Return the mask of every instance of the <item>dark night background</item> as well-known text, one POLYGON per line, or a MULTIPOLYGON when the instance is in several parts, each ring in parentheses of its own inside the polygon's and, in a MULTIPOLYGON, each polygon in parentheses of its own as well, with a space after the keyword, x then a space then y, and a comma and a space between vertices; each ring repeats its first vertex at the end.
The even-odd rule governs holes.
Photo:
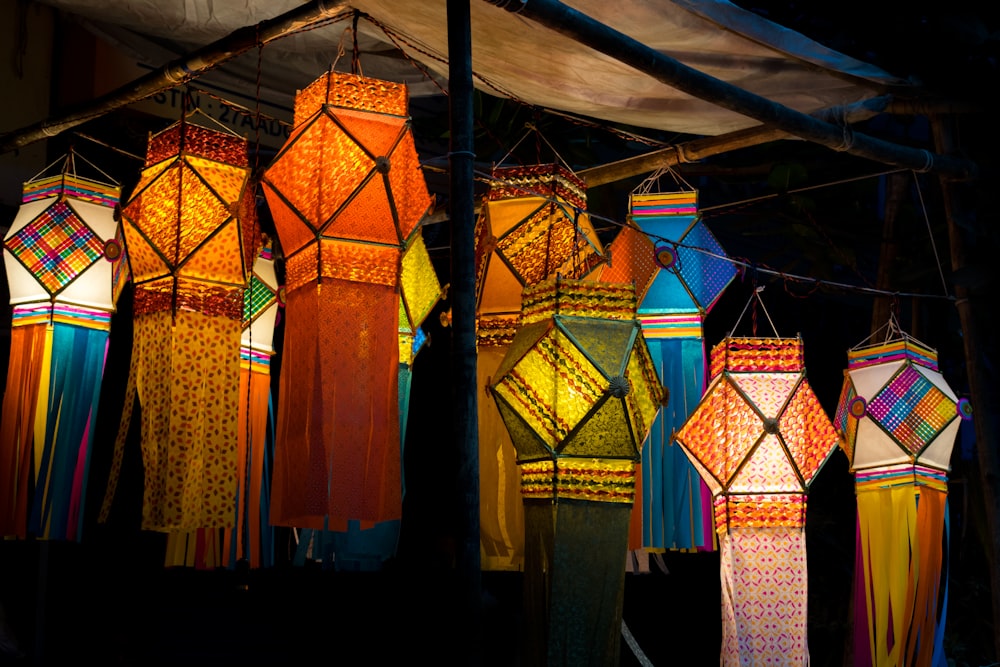
MULTIPOLYGON (((27 656, 11 664, 29 664, 41 651, 46 665, 92 662, 103 665, 291 664, 294 660, 336 664, 390 664, 428 660, 438 664, 464 664, 462 581, 456 571, 456 540, 465 510, 457 500, 460 454, 451 440, 450 331, 437 317, 450 306, 444 300, 425 322, 432 342, 415 360, 404 466, 408 484, 398 556, 380 573, 332 572, 316 564, 292 568, 293 536, 279 528, 277 567, 268 570, 202 571, 162 568, 164 536, 138 530, 143 474, 137 445, 129 447, 114 510, 107 526, 96 523, 131 355, 130 295, 127 290, 114 319, 92 464, 84 541, 80 544, 20 542, 0 543, 0 601, 27 656)), ((739 334, 751 334, 751 315, 739 318, 756 284, 779 335, 803 337, 808 378, 829 415, 835 410, 848 348, 869 336, 874 297, 843 286, 871 286, 877 269, 888 167, 805 143, 785 141, 734 152, 677 169, 698 190, 704 219, 731 256, 748 264, 706 319, 706 346, 711 347, 740 321, 739 334)), ((744 1, 736 3, 852 56, 922 81, 928 88, 975 109, 962 117, 962 148, 992 178, 997 135, 989 112, 997 81, 997 27, 974 2, 945 3, 926 8, 900 2, 880 3, 879 15, 857 0, 833 3, 744 1)), ((709 665, 718 663, 720 632, 718 554, 664 553, 669 575, 656 570, 626 578, 624 620, 652 665, 709 665)), ((813 485, 808 503, 809 639, 813 667, 841 665, 848 645, 854 553, 854 493, 845 455, 836 451, 813 485)), ((995 659, 978 476, 971 428, 964 427, 955 449, 949 492, 951 508, 950 581, 946 652, 957 667, 986 665, 995 659)), ((910 186, 897 222, 899 251, 893 274, 899 292, 940 295, 939 263, 951 288, 959 278, 984 291, 994 286, 996 193, 988 178, 971 186, 966 222, 973 242, 969 274, 955 277, 951 271, 937 178, 931 174, 907 175, 910 186)), ((485 164, 504 156, 530 120, 574 167, 581 169, 651 150, 605 127, 574 124, 537 110, 477 94, 477 157, 485 164)), ((959 395, 967 394, 960 325, 952 302, 935 297, 898 299, 902 327, 939 351, 942 372, 959 395)), ((517 665, 521 574, 484 572, 482 665, 517 665)), ((413 103, 415 136, 423 156, 447 153, 447 108, 444 99, 413 103)), ((124 112, 90 122, 85 130, 99 136, 118 136, 129 151, 143 154, 146 133, 162 122, 124 112)), ((616 221, 624 221, 627 195, 643 178, 636 178, 589 191, 589 206, 610 241, 616 221)), ((927 146, 929 127, 922 118, 880 116, 855 129, 910 145, 927 146)), ((424 228, 441 283, 449 281, 449 229, 445 222, 424 228)), ((447 207, 447 175, 428 173, 429 186, 447 207)), ((640 134, 667 143, 685 138, 641 130, 640 134)), ((526 149, 516 156, 524 162, 552 159, 526 149)), ((138 173, 138 165, 120 157, 119 173, 138 173)), ((623 643, 622 666, 640 664, 623 643)), ((280 330, 273 374, 275 392, 280 365, 280 330)), ((771 328, 760 311, 756 322, 763 336, 771 328)), ((55 138, 49 149, 56 156, 66 148, 55 138)))

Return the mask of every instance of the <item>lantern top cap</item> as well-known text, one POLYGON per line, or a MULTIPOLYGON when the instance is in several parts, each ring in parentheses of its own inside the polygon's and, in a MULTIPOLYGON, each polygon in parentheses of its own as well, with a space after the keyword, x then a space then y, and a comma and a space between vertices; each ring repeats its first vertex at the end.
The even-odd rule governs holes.
POLYGON ((120 184, 105 172, 88 160, 71 149, 67 154, 49 164, 37 174, 23 184, 23 203, 40 199, 63 196, 90 201, 94 203, 112 207, 116 205, 120 196, 121 188, 120 184), (77 157, 81 160, 106 180, 84 176, 78 173, 77 157), (60 164, 59 170, 54 168, 60 164))
POLYGON ((905 359, 934 370, 938 368, 937 351, 901 330, 894 316, 890 316, 889 321, 860 343, 848 350, 848 368, 854 369, 875 364, 905 359))
POLYGON ((503 167, 494 167, 488 194, 489 201, 535 197, 548 198, 560 198, 581 209, 586 208, 586 183, 567 168, 557 163, 503 167))
POLYGON ((182 155, 191 155, 245 168, 249 166, 249 159, 247 149, 247 140, 221 125, 221 129, 215 129, 191 122, 186 118, 174 123, 155 134, 151 135, 148 144, 145 167, 149 167, 164 160, 182 155))
POLYGON ((525 288, 522 295, 522 324, 529 324, 551 318, 556 315, 624 320, 636 318, 636 298, 634 286, 628 283, 604 283, 592 281, 568 279, 557 276, 525 288))
POLYGON ((406 84, 382 80, 361 75, 329 70, 296 94, 294 109, 294 125, 297 127, 326 107, 339 108, 406 117, 408 113, 408 94, 406 84))
POLYGON ((726 337, 711 350, 711 376, 715 377, 720 371, 739 372, 804 372, 804 360, 802 340, 798 337, 793 338, 726 337))

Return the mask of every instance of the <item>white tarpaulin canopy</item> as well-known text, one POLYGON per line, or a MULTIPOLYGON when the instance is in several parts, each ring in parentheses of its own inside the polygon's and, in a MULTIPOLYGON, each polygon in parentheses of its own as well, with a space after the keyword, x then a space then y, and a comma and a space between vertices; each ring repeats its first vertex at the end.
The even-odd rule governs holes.
MULTIPOLYGON (((846 56, 722 0, 568 0, 567 5, 699 71, 805 114, 866 99, 906 83, 875 67, 846 56)), ((710 137, 759 124, 756 120, 689 95, 533 21, 482 0, 471 0, 474 85, 491 95, 508 96, 532 105, 607 121, 710 137)), ((441 92, 448 71, 446 0, 356 0, 339 4, 330 0, 326 6, 345 12, 338 20, 270 42, 262 51, 261 95, 270 106, 291 109, 294 94, 331 66, 343 71, 351 67, 353 41, 351 9, 360 11, 358 44, 362 74, 407 83, 413 96, 441 92)), ((80 17, 94 33, 147 68, 155 68, 241 28, 278 16, 302 4, 299 0, 40 0, 46 4, 80 17)), ((257 56, 256 48, 205 75, 219 86, 251 99, 256 93, 257 56)))

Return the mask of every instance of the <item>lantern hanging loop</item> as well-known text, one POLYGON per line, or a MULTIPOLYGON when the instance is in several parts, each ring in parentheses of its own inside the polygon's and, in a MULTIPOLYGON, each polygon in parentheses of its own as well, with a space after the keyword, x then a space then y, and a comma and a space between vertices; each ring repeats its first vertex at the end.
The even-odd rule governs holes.
MULTIPOLYGON (((185 110, 181 120, 182 123, 191 123, 191 119, 196 116, 200 116, 209 121, 215 126, 223 132, 232 136, 243 138, 239 134, 229 127, 210 115, 204 112, 199 106, 196 106, 189 110, 185 110)), ((184 107, 187 104, 188 92, 184 94, 184 107)))
POLYGON ((735 332, 750 305, 754 304, 754 315, 753 334, 756 338, 756 306, 759 304, 767 319, 770 325, 775 337, 780 337, 772 320, 764 305, 760 295, 766 287, 762 285, 755 287, 753 292, 745 305, 743 310, 738 318, 736 323, 730 332, 730 336, 735 332))
POLYGON ((360 52, 358 38, 358 23, 361 14, 359 10, 355 9, 353 13, 352 22, 352 50, 351 73, 358 75, 363 75, 360 63, 360 52))
POLYGON ((665 191, 660 185, 660 180, 663 176, 668 175, 673 179, 676 191, 683 192, 695 192, 697 189, 692 186, 676 171, 668 165, 660 167, 649 174, 631 193, 641 195, 665 191))

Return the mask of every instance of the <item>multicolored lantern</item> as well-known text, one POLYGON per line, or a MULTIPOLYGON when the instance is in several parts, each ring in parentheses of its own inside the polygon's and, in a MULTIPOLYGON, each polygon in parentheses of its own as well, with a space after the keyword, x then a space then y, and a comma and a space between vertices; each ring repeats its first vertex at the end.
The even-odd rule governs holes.
POLYGON ((232 133, 199 126, 186 117, 150 138, 145 167, 123 214, 124 231, 135 290, 132 359, 125 404, 101 519, 108 518, 136 392, 141 405, 142 425, 141 445, 144 469, 143 529, 171 532, 233 526, 238 475, 238 433, 241 323, 245 288, 258 250, 255 203, 245 139, 232 133))
POLYGON ((498 369, 491 391, 515 447, 521 472, 525 523, 524 591, 528 662, 532 664, 611 664, 618 661, 625 571, 624 565, 639 449, 660 406, 662 392, 635 314, 635 294, 633 286, 556 278, 524 289, 521 325, 498 369))
POLYGON ((22 204, 4 239, 3 252, 13 314, 10 352, 0 435, 0 534, 24 538, 30 533, 42 539, 81 539, 90 459, 112 314, 127 276, 120 227, 115 212, 120 196, 120 185, 79 177, 74 153, 64 158, 60 174, 47 176, 48 169, 24 184, 22 204))
POLYGON ((710 354, 710 378, 707 393, 675 436, 713 493, 721 562, 723 627, 722 665, 761 664, 806 665, 809 661, 807 641, 807 574, 805 528, 807 492, 811 483, 838 443, 838 436, 806 379, 802 341, 798 338, 724 338, 710 354))
MULTIPOLYGON (((517 330, 520 319, 522 290, 559 275, 572 279, 590 278, 604 261, 602 245, 586 211, 586 187, 583 181, 558 163, 495 168, 476 225, 477 323, 477 372, 479 386, 487 389, 517 330)), ((524 557, 524 519, 514 447, 493 401, 485 393, 478 402, 480 482, 480 525, 481 563, 484 570, 521 570, 524 557)))
POLYGON ((711 493, 681 449, 672 442, 673 434, 685 421, 704 393, 706 359, 703 332, 704 319, 736 275, 735 265, 728 261, 720 244, 697 213, 697 191, 651 193, 643 189, 631 194, 629 222, 609 245, 610 264, 602 268, 600 281, 634 282, 639 300, 638 316, 660 378, 672 399, 658 415, 642 452, 642 498, 635 508, 642 520, 642 547, 648 550, 682 549, 710 550, 714 547, 711 493))
POLYGON ((244 296, 240 361, 237 470, 237 490, 234 511, 234 527, 225 529, 200 529, 192 533, 173 532, 168 535, 165 566, 184 566, 207 569, 218 567, 234 568, 239 561, 245 561, 251 569, 273 566, 274 562, 273 528, 268 524, 271 469, 273 464, 274 432, 270 366, 274 354, 274 333, 280 305, 280 288, 274 266, 273 252, 268 238, 264 237, 244 296))
POLYGON ((855 588, 855 665, 929 665, 941 646, 946 611, 942 594, 942 555, 947 511, 947 483, 951 454, 962 420, 972 417, 938 370, 937 352, 891 326, 891 336, 883 342, 858 346, 848 351, 848 363, 835 420, 856 481, 858 536, 856 547, 855 588))
MULTIPOLYGON (((419 223, 431 205, 407 118, 406 85, 329 71, 296 96, 293 132, 264 175, 263 186, 285 255, 287 299, 271 515, 272 524, 346 532, 351 520, 364 529, 401 518, 402 498, 399 402, 400 282, 406 255, 422 242, 419 223)), ((411 324, 419 307, 408 305, 411 324)))

